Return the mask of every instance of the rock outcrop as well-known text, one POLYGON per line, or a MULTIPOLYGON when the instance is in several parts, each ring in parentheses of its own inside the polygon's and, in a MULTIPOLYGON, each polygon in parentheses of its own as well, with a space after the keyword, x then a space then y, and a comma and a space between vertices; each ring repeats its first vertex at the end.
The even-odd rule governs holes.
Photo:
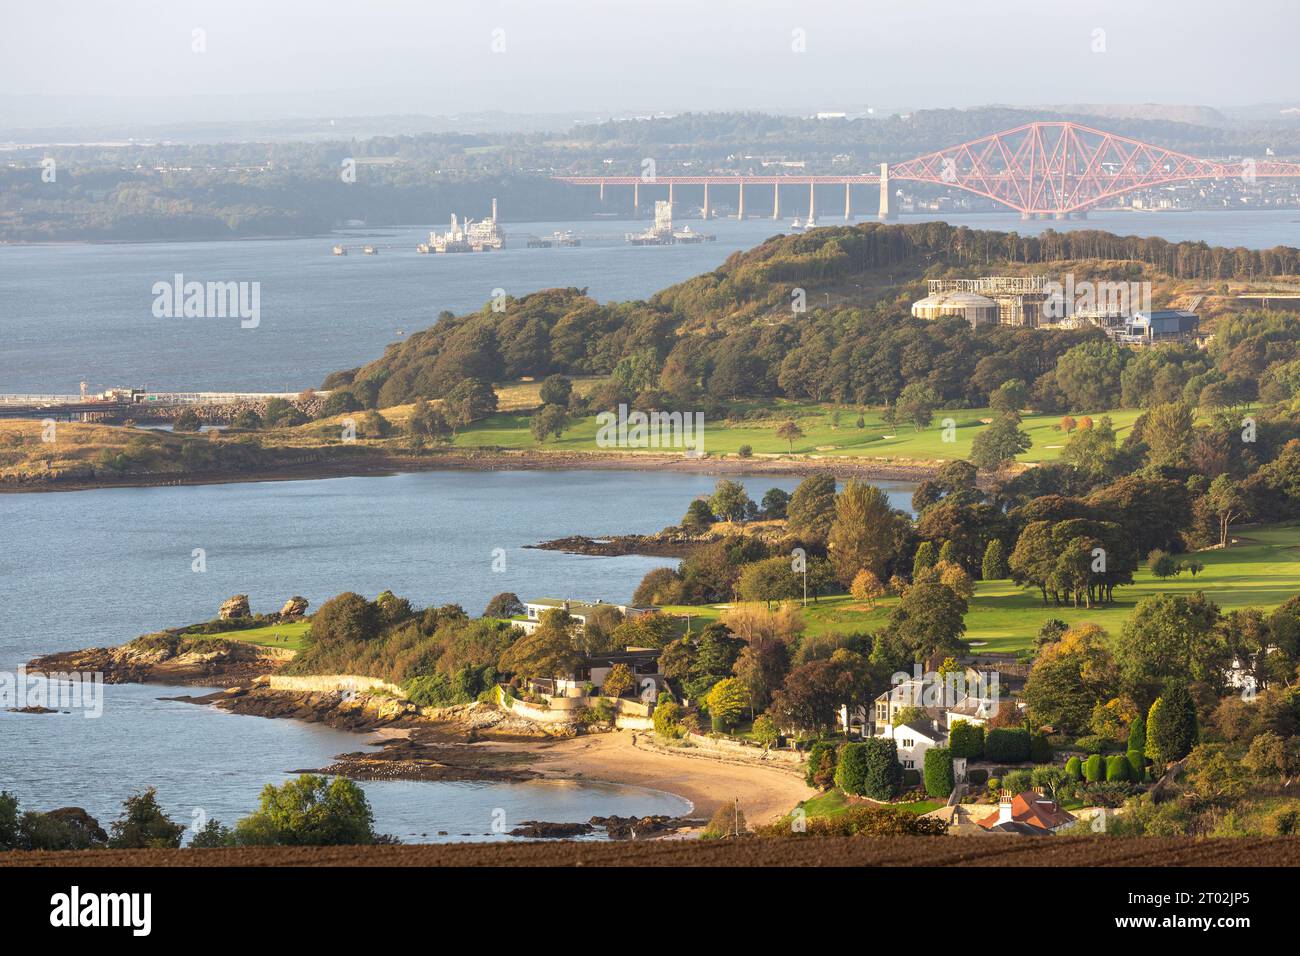
POLYGON ((224 620, 247 618, 251 615, 248 597, 245 593, 228 598, 221 606, 219 612, 219 619, 224 620))
POLYGON ((286 601, 278 613, 281 620, 300 617, 304 615, 309 605, 308 599, 299 596, 293 596, 286 601))

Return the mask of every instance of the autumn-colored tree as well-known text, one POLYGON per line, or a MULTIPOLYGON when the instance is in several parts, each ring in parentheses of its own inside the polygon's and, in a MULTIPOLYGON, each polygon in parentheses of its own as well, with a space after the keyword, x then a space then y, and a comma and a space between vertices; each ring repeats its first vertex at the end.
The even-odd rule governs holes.
POLYGON ((606 676, 601 688, 603 693, 607 696, 616 698, 621 697, 634 687, 634 677, 630 668, 624 663, 616 663, 611 668, 606 676))
POLYGON ((777 437, 787 441, 790 453, 793 453, 793 442, 804 437, 804 433, 798 424, 794 420, 789 420, 782 423, 777 427, 776 432, 777 437))
POLYGON ((885 587, 874 573, 864 568, 854 577, 850 590, 851 595, 869 608, 874 608, 876 601, 885 594, 885 587))
POLYGON ((877 487, 855 480, 850 480, 835 500, 835 516, 828 535, 828 547, 837 578, 842 585, 849 586, 861 569, 869 570, 879 578, 885 576, 889 564, 896 554, 901 535, 899 518, 894 512, 885 493, 877 487))

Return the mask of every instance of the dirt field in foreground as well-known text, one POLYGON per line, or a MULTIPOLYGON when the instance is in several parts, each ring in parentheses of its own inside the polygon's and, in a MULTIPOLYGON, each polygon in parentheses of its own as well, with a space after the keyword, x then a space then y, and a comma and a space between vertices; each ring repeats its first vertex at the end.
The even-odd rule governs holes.
POLYGON ((414 867, 571 866, 1028 866, 1079 867, 1106 866, 1300 866, 1300 837, 1197 840, 1172 838, 1047 837, 988 836, 984 837, 892 837, 747 839, 721 842, 675 841, 616 843, 547 842, 360 847, 104 851, 0 854, 0 866, 410 866, 414 867))

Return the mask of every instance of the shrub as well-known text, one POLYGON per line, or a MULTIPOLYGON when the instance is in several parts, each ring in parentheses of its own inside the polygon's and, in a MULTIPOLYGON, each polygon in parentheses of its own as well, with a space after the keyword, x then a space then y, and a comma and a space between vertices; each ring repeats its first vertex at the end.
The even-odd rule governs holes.
POLYGON ((846 794, 861 795, 865 794, 865 785, 867 770, 867 748, 865 743, 850 743, 841 746, 837 754, 834 778, 835 785, 846 794))
POLYGON ((780 736, 775 723, 770 716, 765 714, 757 716, 753 722, 751 733, 755 741, 765 747, 770 747, 776 743, 780 736))
POLYGON ((992 762, 1003 763, 1015 763, 1027 761, 1030 756, 1030 734, 1026 729, 996 728, 987 732, 984 748, 986 759, 992 762))
POLYGON ((1036 733, 1030 735, 1030 750, 1029 759, 1033 762, 1039 764, 1049 763, 1052 759, 1053 753, 1050 742, 1044 734, 1036 733))
POLYGON ((982 786, 988 783, 989 779, 988 771, 983 769, 973 769, 968 771, 967 778, 969 783, 974 786, 982 786))
POLYGON ((745 444, 739 447, 738 451, 739 457, 746 459, 751 458, 753 454, 752 446, 745 444))
POLYGON ((231 846, 235 845, 234 831, 222 825, 216 818, 208 820, 206 824, 196 832, 189 844, 189 848, 213 848, 231 846))
POLYGON ((1001 789, 1001 780, 997 777, 988 777, 986 787, 991 792, 995 792, 1001 789))
POLYGON ((847 836, 941 836, 948 829, 943 821, 924 817, 903 809, 873 806, 856 806, 833 816, 807 819, 806 831, 802 832, 794 830, 787 820, 756 828, 755 832, 762 836, 789 838, 847 836))
POLYGON ((1072 780, 1080 783, 1083 779, 1083 770, 1081 758, 1072 755, 1067 761, 1065 765, 1065 770, 1072 780))
POLYGON ((926 793, 931 796, 947 798, 952 792, 955 786, 953 763, 953 756, 949 748, 937 747, 926 751, 924 761, 924 778, 926 793))
POLYGON ((1098 754, 1094 754, 1089 756, 1083 765, 1084 778, 1087 783, 1094 783, 1103 782, 1105 775, 1105 763, 1102 757, 1098 754))
POLYGON ((835 781, 837 748, 833 743, 818 740, 811 748, 805 770, 805 779, 807 784, 824 791, 829 789, 833 786, 835 781))
POLYGON ((922 777, 920 772, 913 768, 904 768, 902 774, 902 786, 907 789, 918 787, 922 784, 922 777))
POLYGON ((681 725, 682 709, 677 703, 671 701, 656 706, 653 717, 654 728, 657 735, 666 739, 677 739, 684 736, 684 730, 681 725))
POLYGON ((1264 829, 1265 833, 1272 835, 1289 836, 1300 834, 1300 807, 1293 804, 1280 807, 1271 813, 1265 820, 1264 829))
POLYGON ((959 720, 955 722, 950 730, 949 747, 954 758, 964 758, 972 760, 983 760, 985 747, 984 730, 982 726, 959 720))
POLYGON ((1032 771, 1025 769, 1017 769, 1006 772, 1002 779, 1001 788, 1016 793, 1021 793, 1030 788, 1032 784, 1032 771))
POLYGON ((1145 774, 1145 759, 1143 754, 1140 750, 1130 749, 1126 756, 1130 769, 1129 780, 1140 783, 1144 780, 1145 774))
POLYGON ((737 836, 745 835, 749 832, 743 810, 735 803, 724 803, 715 811, 701 835, 701 839, 719 839, 737 836))
POLYGON ((1095 735, 1078 738, 1075 743, 1075 748, 1089 754, 1101 754, 1109 750, 1113 749, 1113 741, 1101 736, 1095 735))
POLYGON ((1113 755, 1106 758, 1105 778, 1107 782, 1126 782, 1129 778, 1130 766, 1126 756, 1113 755))

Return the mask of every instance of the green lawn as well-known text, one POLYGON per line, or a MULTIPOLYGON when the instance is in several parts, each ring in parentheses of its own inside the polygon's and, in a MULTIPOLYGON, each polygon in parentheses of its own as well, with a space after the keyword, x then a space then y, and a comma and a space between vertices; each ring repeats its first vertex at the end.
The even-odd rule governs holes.
MULTIPOLYGON (((969 458, 972 439, 985 427, 980 420, 990 418, 988 409, 936 410, 931 426, 919 432, 909 424, 891 428, 881 421, 879 409, 864 412, 864 428, 856 428, 857 407, 840 407, 840 425, 833 425, 834 406, 779 400, 733 405, 734 420, 705 422, 705 452, 736 455, 742 445, 750 445, 757 456, 790 454, 790 445, 775 436, 777 424, 793 418, 806 435, 792 444, 794 455, 857 457, 887 460, 937 461, 969 458), (955 426, 950 432, 945 426, 946 419, 955 426)), ((597 424, 594 416, 578 420, 560 437, 539 445, 529 432, 529 415, 517 412, 494 415, 459 432, 454 443, 459 447, 499 446, 504 448, 567 451, 601 451, 596 444, 597 424)), ((1054 428, 1060 421, 1060 415, 1033 415, 1025 418, 1022 425, 1035 444, 1018 459, 1029 464, 1057 459, 1067 436, 1054 428)), ((1140 413, 1132 409, 1109 412, 1121 441, 1140 413)))
MULTIPOLYGON (((1070 624, 1091 622, 1117 633, 1139 600, 1159 593, 1189 595, 1199 590, 1225 610, 1256 606, 1270 610, 1300 592, 1300 525, 1247 528, 1236 535, 1242 543, 1225 551, 1200 551, 1194 557, 1206 567, 1194 580, 1188 573, 1160 581, 1143 568, 1136 574, 1134 585, 1116 589, 1117 604, 1103 608, 1044 607, 1039 592, 1020 588, 1009 581, 978 582, 966 619, 966 638, 985 651, 1016 651, 1031 648, 1036 634, 1044 621, 1056 617, 1070 624)), ((806 633, 875 631, 884 625, 897 598, 883 599, 873 611, 865 611, 852 597, 841 595, 810 601, 805 613, 806 633)), ((691 628, 696 631, 722 614, 726 605, 670 606, 662 609, 668 613, 691 616, 691 628)))
MULTIPOLYGON (((821 817, 832 817, 843 813, 855 806, 872 805, 861 803, 850 803, 845 794, 836 787, 826 792, 799 803, 808 818, 821 817)), ((921 800, 923 801, 889 804, 892 808, 904 810, 919 816, 945 806, 947 802, 936 800, 921 800)))
POLYGON ((282 624, 278 624, 244 630, 235 630, 209 636, 220 639, 236 640, 261 646, 285 648, 297 651, 304 647, 304 641, 309 625, 308 621, 303 620, 282 624))

